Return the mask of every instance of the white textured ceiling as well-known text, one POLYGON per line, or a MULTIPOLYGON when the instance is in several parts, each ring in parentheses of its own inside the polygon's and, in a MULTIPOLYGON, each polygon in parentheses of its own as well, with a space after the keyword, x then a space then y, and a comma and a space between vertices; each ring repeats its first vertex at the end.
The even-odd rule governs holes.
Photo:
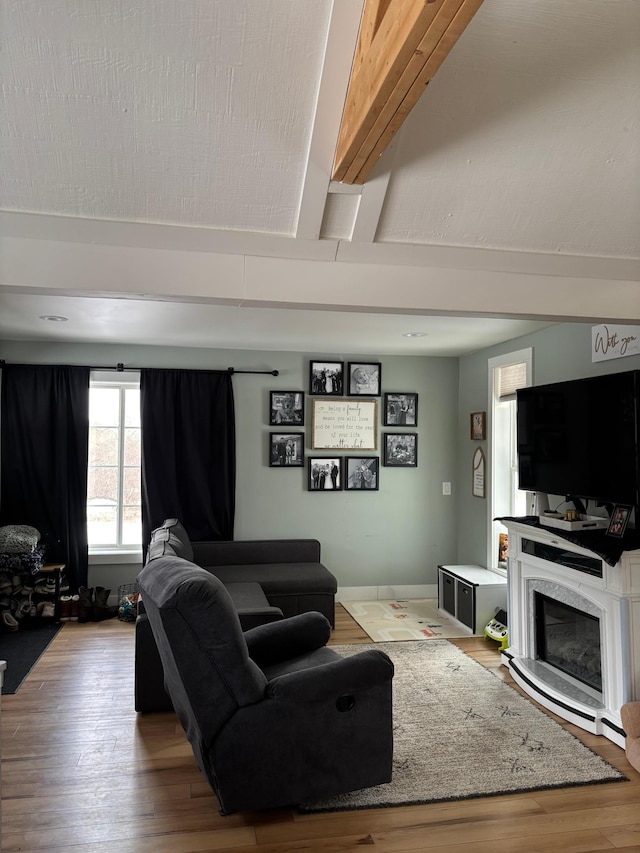
POLYGON ((6 0, 3 44, 2 87, 7 120, 3 134, 3 207, 17 210, 289 234, 294 230, 330 8, 328 2, 267 0, 53 0, 6 0))
POLYGON ((324 353, 347 352, 357 354, 458 356, 478 348, 514 338, 540 328, 545 324, 523 320, 421 316, 379 313, 221 306, 210 304, 91 298, 6 293, 1 296, 0 336, 30 341, 47 340, 80 343, 120 343, 164 346, 169 340, 173 346, 233 349, 272 350, 324 353), (66 317, 66 321, 45 321, 42 316, 66 317), (405 333, 417 333, 425 337, 406 337, 405 333))
POLYGON ((329 351, 345 350, 344 335, 328 333, 329 327, 352 329, 354 351, 459 353, 513 337, 552 320, 639 319, 638 260, 640 253, 640 1, 628 0, 486 0, 363 188, 332 187, 329 176, 363 0, 6 0, 2 6, 0 68, 0 200, 4 263, 0 263, 0 334, 6 338, 90 340, 329 351), (419 326, 415 314, 431 322, 429 337, 409 351, 398 335, 419 326), (34 319, 45 313, 70 315, 70 321, 52 328, 34 319), (439 324, 451 343, 445 352, 435 346, 439 324), (214 337, 200 327, 205 317, 220 330, 214 337))

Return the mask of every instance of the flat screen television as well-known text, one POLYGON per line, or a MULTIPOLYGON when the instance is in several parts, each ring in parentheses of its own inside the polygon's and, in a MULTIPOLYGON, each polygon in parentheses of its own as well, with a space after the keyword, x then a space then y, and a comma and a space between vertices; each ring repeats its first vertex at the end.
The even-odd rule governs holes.
POLYGON ((640 427, 640 370, 611 374, 520 389, 517 393, 517 440, 519 487, 528 491, 593 500, 605 504, 626 504, 636 507, 640 504, 640 459, 638 446, 640 427))

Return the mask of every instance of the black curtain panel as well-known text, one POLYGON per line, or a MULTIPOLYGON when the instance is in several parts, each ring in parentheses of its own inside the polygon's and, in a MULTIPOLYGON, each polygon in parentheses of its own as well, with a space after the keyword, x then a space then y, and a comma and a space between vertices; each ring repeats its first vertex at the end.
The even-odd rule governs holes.
POLYGON ((88 554, 86 513, 88 454, 89 401, 89 368, 71 366, 5 365, 2 369, 0 449, 0 522, 4 524, 25 524, 37 527, 47 548, 46 561, 63 561, 72 591, 87 584, 88 554))
POLYGON ((173 369, 141 369, 142 508, 143 542, 146 549, 151 531, 167 518, 179 518, 192 540, 233 540, 235 512, 235 423, 232 378, 228 372, 173 369))

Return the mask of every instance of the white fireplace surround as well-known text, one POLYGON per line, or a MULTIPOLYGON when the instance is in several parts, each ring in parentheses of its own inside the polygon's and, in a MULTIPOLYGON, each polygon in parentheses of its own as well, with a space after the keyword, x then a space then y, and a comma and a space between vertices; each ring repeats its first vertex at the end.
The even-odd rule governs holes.
POLYGON ((523 538, 567 552, 600 560, 596 554, 565 540, 555 532, 509 520, 507 524, 509 536, 508 580, 509 590, 508 622, 509 646, 502 654, 502 659, 521 688, 537 702, 568 721, 588 731, 605 736, 624 748, 624 732, 620 717, 620 707, 626 702, 640 698, 640 551, 625 552, 615 567, 601 560, 603 577, 597 577, 524 552, 522 546, 523 538), (595 691, 537 658, 535 624, 535 591, 599 619, 602 672, 602 694, 595 691))

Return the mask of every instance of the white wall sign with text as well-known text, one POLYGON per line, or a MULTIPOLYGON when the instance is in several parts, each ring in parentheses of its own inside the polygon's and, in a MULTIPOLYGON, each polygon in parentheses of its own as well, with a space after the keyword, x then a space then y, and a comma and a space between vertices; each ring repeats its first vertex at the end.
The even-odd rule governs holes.
POLYGON ((481 448, 477 448, 473 456, 472 469, 472 495, 483 498, 485 497, 485 458, 484 453, 481 448))
POLYGON ((610 324, 604 324, 592 327, 592 363, 611 359, 615 359, 640 354, 640 326, 626 326, 610 324))
POLYGON ((313 449, 370 450, 377 450, 377 400, 334 398, 312 399, 312 426, 311 445, 313 449))

